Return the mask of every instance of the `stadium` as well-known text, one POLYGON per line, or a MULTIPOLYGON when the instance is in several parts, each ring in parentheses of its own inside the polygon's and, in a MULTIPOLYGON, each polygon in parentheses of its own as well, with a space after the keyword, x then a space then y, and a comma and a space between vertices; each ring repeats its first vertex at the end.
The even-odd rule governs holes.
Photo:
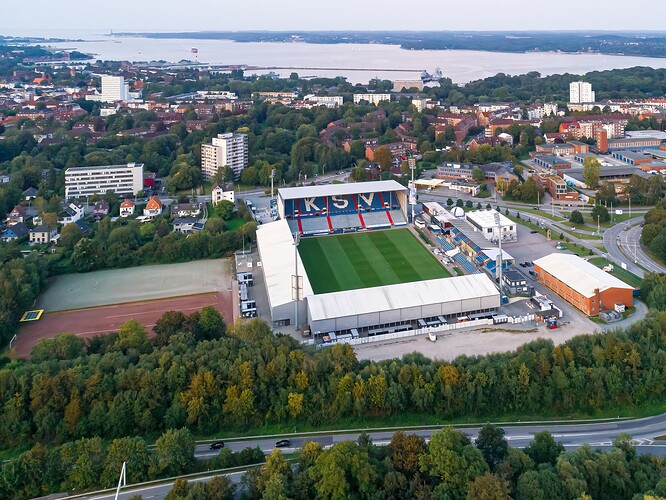
POLYGON ((317 337, 330 334, 361 336, 382 334, 457 321, 464 317, 479 317, 495 313, 500 306, 499 291, 485 274, 451 277, 449 272, 407 225, 410 197, 406 188, 394 181, 375 182, 285 188, 278 190, 277 205, 280 220, 260 226, 257 232, 258 249, 267 293, 271 319, 275 327, 294 325, 299 329, 308 329, 317 337))

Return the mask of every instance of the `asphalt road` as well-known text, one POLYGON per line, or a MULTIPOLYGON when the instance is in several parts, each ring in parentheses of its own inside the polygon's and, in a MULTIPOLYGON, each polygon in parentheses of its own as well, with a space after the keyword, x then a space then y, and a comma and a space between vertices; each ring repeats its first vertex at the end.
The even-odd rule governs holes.
MULTIPOLYGON (((510 446, 522 448, 530 443, 535 433, 545 430, 550 431, 554 438, 568 449, 576 448, 587 443, 594 448, 609 448, 616 437, 621 433, 630 434, 639 453, 650 453, 662 456, 666 455, 666 441, 655 441, 654 437, 666 435, 666 413, 657 416, 637 419, 590 423, 550 424, 541 423, 509 426, 504 427, 510 446)), ((269 438, 229 440, 225 441, 227 447, 236 452, 246 447, 258 446, 266 453, 270 453, 276 440, 289 436, 291 448, 284 448, 283 452, 292 452, 310 441, 315 441, 326 447, 345 441, 358 439, 359 431, 340 434, 327 434, 315 436, 306 436, 298 435, 269 438)), ((124 499, 139 494, 145 499, 163 499, 171 488, 171 483, 151 486, 141 485, 134 488, 130 487, 124 490, 117 498, 124 499)), ((368 432, 374 443, 378 445, 388 445, 394 431, 368 432)), ((196 447, 196 457, 203 458, 216 453, 211 451, 208 445, 202 444, 196 447)), ((425 429, 406 432, 422 436, 427 440, 439 429, 425 429)), ((479 426, 457 428, 475 438, 478 434, 479 426)), ((116 494, 102 494, 77 498, 98 499, 112 499, 116 494)), ((239 482, 244 472, 235 472, 227 475, 235 483, 239 482)), ((191 480, 205 482, 216 475, 212 475, 191 480)))

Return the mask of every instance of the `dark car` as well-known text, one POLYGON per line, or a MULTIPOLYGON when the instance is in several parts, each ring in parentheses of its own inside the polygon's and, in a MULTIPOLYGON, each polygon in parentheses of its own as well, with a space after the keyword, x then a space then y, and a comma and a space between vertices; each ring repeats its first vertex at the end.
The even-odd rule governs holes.
POLYGON ((210 447, 211 450, 215 450, 220 449, 225 447, 224 442, 220 441, 216 441, 211 444, 210 447))
POLYGON ((536 230, 531 230, 530 232, 531 234, 535 234, 539 232, 536 230))
POLYGON ((289 440, 286 439, 275 442, 275 447, 278 448, 283 448, 290 447, 291 445, 289 440))

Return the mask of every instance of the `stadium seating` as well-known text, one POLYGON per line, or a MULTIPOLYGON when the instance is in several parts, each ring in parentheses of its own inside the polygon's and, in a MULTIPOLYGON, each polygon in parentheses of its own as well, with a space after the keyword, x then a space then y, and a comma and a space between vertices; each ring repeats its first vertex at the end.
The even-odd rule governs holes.
POLYGON ((303 235, 324 234, 328 234, 330 231, 327 218, 321 216, 319 217, 306 217, 301 219, 302 233, 303 235))
POLYGON ((354 198, 350 195, 346 196, 336 196, 337 200, 333 200, 332 197, 328 197, 328 210, 330 215, 345 214, 353 213, 357 212, 357 210, 354 198))
POLYGON ((477 268, 470 262, 467 259, 462 253, 457 253, 459 254, 454 255, 453 258, 466 272, 470 274, 474 272, 477 268))
POLYGON ((444 251, 449 251, 454 249, 456 247, 444 238, 440 237, 436 237, 437 241, 441 246, 444 251))
POLYGON ((340 214, 330 218, 334 229, 339 230, 360 229, 361 227, 359 218, 357 213, 353 213, 351 214, 340 214))
POLYGON ((392 226, 387 216, 387 211, 377 211, 363 214, 363 218, 365 222, 365 226, 368 228, 378 229, 379 228, 388 228, 392 226))
POLYGON ((387 212, 390 214, 390 218, 392 219, 394 227, 395 226, 403 226, 407 224, 407 221, 404 215, 401 210, 391 210, 387 212))

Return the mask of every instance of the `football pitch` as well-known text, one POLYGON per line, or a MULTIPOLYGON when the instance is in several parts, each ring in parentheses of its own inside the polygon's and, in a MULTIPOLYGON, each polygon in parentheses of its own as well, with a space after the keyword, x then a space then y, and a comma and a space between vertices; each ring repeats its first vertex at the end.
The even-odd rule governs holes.
POLYGON ((452 276, 440 263, 434 255, 424 247, 408 229, 394 229, 382 231, 374 231, 300 239, 299 252, 313 290, 317 294, 447 277, 452 276))

